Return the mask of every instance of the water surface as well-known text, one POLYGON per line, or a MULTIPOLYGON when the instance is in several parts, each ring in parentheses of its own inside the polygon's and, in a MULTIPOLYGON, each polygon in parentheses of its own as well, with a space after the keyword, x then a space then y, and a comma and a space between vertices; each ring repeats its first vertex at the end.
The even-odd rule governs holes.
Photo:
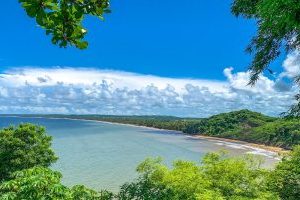
POLYGON ((278 160, 273 153, 246 146, 242 144, 216 141, 204 139, 198 139, 186 136, 174 131, 169 131, 157 130, 139 127, 90 121, 59 119, 29 118, 9 117, 0 117, 0 127, 5 127, 11 124, 18 124, 22 122, 28 122, 38 124, 46 127, 49 134, 53 136, 53 147, 59 158, 58 162, 52 167, 63 174, 63 182, 67 185, 83 184, 94 189, 107 189, 116 191, 121 184, 133 180, 136 176, 135 167, 147 157, 163 157, 166 163, 170 166, 173 160, 183 159, 195 161, 200 161, 201 157, 208 152, 226 149, 232 156, 243 155, 247 153, 262 155, 266 161, 266 165, 270 165, 278 160))

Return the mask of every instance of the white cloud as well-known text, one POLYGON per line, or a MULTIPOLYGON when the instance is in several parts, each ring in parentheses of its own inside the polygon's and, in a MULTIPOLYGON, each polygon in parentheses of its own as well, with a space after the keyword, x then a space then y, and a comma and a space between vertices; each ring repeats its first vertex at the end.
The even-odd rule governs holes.
POLYGON ((0 113, 67 113, 86 114, 90 113, 97 114, 128 114, 142 115, 146 114, 187 116, 202 117, 222 112, 247 108, 272 115, 276 115, 286 110, 292 102, 292 98, 297 88, 292 87, 287 90, 278 90, 276 81, 271 80, 263 76, 254 87, 247 86, 249 76, 249 72, 242 72, 234 73, 232 68, 225 68, 224 74, 228 80, 222 81, 195 79, 188 79, 168 78, 116 71, 80 68, 67 68, 55 67, 50 69, 42 68, 27 68, 10 70, 0 74, 0 113))
POLYGON ((293 78, 300 75, 300 53, 299 51, 295 51, 295 52, 289 54, 285 60, 283 64, 283 67, 285 71, 282 74, 281 72, 281 77, 284 77, 293 78))
POLYGON ((164 88, 169 84, 179 90, 184 88, 183 86, 188 83, 196 85, 200 85, 210 87, 214 90, 222 90, 224 86, 222 82, 206 80, 184 79, 178 79, 166 78, 149 75, 143 75, 132 73, 119 71, 105 70, 82 68, 77 69, 71 68, 66 68, 56 67, 51 69, 39 68, 34 68, 16 69, 0 75, 5 80, 5 84, 12 86, 18 86, 17 87, 26 85, 43 86, 51 86, 55 85, 60 84, 68 85, 69 84, 85 86, 101 84, 104 80, 108 85, 112 85, 114 89, 120 87, 118 86, 127 87, 133 89, 140 89, 146 86, 153 84, 160 89, 164 88))
POLYGON ((224 74, 227 78, 231 87, 239 90, 243 90, 256 93, 260 93, 271 92, 271 94, 274 90, 274 85, 275 85, 274 81, 273 81, 268 78, 264 76, 261 76, 259 80, 256 82, 255 86, 248 86, 248 85, 250 78, 250 73, 248 72, 239 72, 235 74, 231 73, 233 72, 233 68, 227 68, 224 70, 224 74))

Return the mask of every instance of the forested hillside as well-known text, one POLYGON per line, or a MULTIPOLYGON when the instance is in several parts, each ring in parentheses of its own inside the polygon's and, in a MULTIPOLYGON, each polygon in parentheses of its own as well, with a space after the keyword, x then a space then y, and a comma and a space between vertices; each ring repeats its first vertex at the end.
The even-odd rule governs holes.
POLYGON ((183 118, 168 116, 120 116, 98 115, 31 115, 29 116, 42 117, 54 117, 61 118, 84 119, 130 124, 171 130, 181 131, 184 133, 194 135, 202 135, 211 136, 234 139, 268 145, 281 147, 289 149, 296 144, 300 144, 300 119, 298 118, 286 119, 271 117, 259 113, 246 110, 240 110, 227 113, 224 113, 212 116, 208 118, 183 118))

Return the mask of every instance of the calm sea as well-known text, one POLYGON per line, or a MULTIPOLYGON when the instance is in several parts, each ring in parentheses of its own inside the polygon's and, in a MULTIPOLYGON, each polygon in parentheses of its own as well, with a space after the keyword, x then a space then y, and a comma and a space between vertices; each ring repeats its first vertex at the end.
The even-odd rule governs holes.
POLYGON ((46 127, 49 135, 53 136, 53 147, 59 158, 58 162, 51 168, 60 171, 63 175, 63 182, 67 185, 83 184, 96 189, 108 189, 116 192, 121 184, 134 179, 137 175, 135 171, 136 166, 147 157, 163 157, 166 164, 171 165, 173 160, 184 159, 199 162, 201 158, 208 152, 225 149, 233 156, 239 156, 248 153, 260 155, 264 157, 266 161, 266 165, 271 165, 278 160, 273 153, 249 147, 243 144, 215 141, 204 139, 197 139, 183 135, 173 131, 163 131, 131 126, 89 121, 58 119, 28 118, 10 117, 0 117, 0 127, 5 127, 14 124, 25 122, 35 123, 46 127))

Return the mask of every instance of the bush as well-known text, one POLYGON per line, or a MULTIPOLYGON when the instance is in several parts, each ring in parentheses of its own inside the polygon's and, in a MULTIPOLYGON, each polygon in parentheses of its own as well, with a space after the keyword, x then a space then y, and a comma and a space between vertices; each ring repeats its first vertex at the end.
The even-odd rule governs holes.
POLYGON ((173 164, 173 168, 169 168, 163 164, 160 159, 148 159, 138 166, 138 171, 140 174, 139 178, 134 182, 123 185, 119 194, 122 200, 136 199, 173 200, 196 200, 200 199, 211 200, 230 200, 235 199, 252 200, 256 199, 265 200, 269 199, 275 200, 279 198, 276 193, 269 191, 266 177, 268 176, 269 172, 260 168, 260 162, 252 157, 238 158, 240 159, 231 158, 227 158, 221 154, 212 153, 205 156, 202 163, 198 164, 187 161, 177 161, 173 164))
POLYGON ((281 162, 277 165, 275 169, 271 174, 269 182, 270 186, 274 192, 275 192, 279 195, 281 199, 286 200, 299 200, 300 198, 300 146, 295 146, 292 152, 284 157, 281 162))
POLYGON ((19 171, 24 169, 28 169, 37 166, 48 167, 57 160, 54 152, 51 148, 52 137, 47 135, 44 127, 34 125, 30 124, 21 124, 17 127, 11 126, 11 127, 0 130, 0 182, 11 178, 11 176, 14 172, 19 171))

